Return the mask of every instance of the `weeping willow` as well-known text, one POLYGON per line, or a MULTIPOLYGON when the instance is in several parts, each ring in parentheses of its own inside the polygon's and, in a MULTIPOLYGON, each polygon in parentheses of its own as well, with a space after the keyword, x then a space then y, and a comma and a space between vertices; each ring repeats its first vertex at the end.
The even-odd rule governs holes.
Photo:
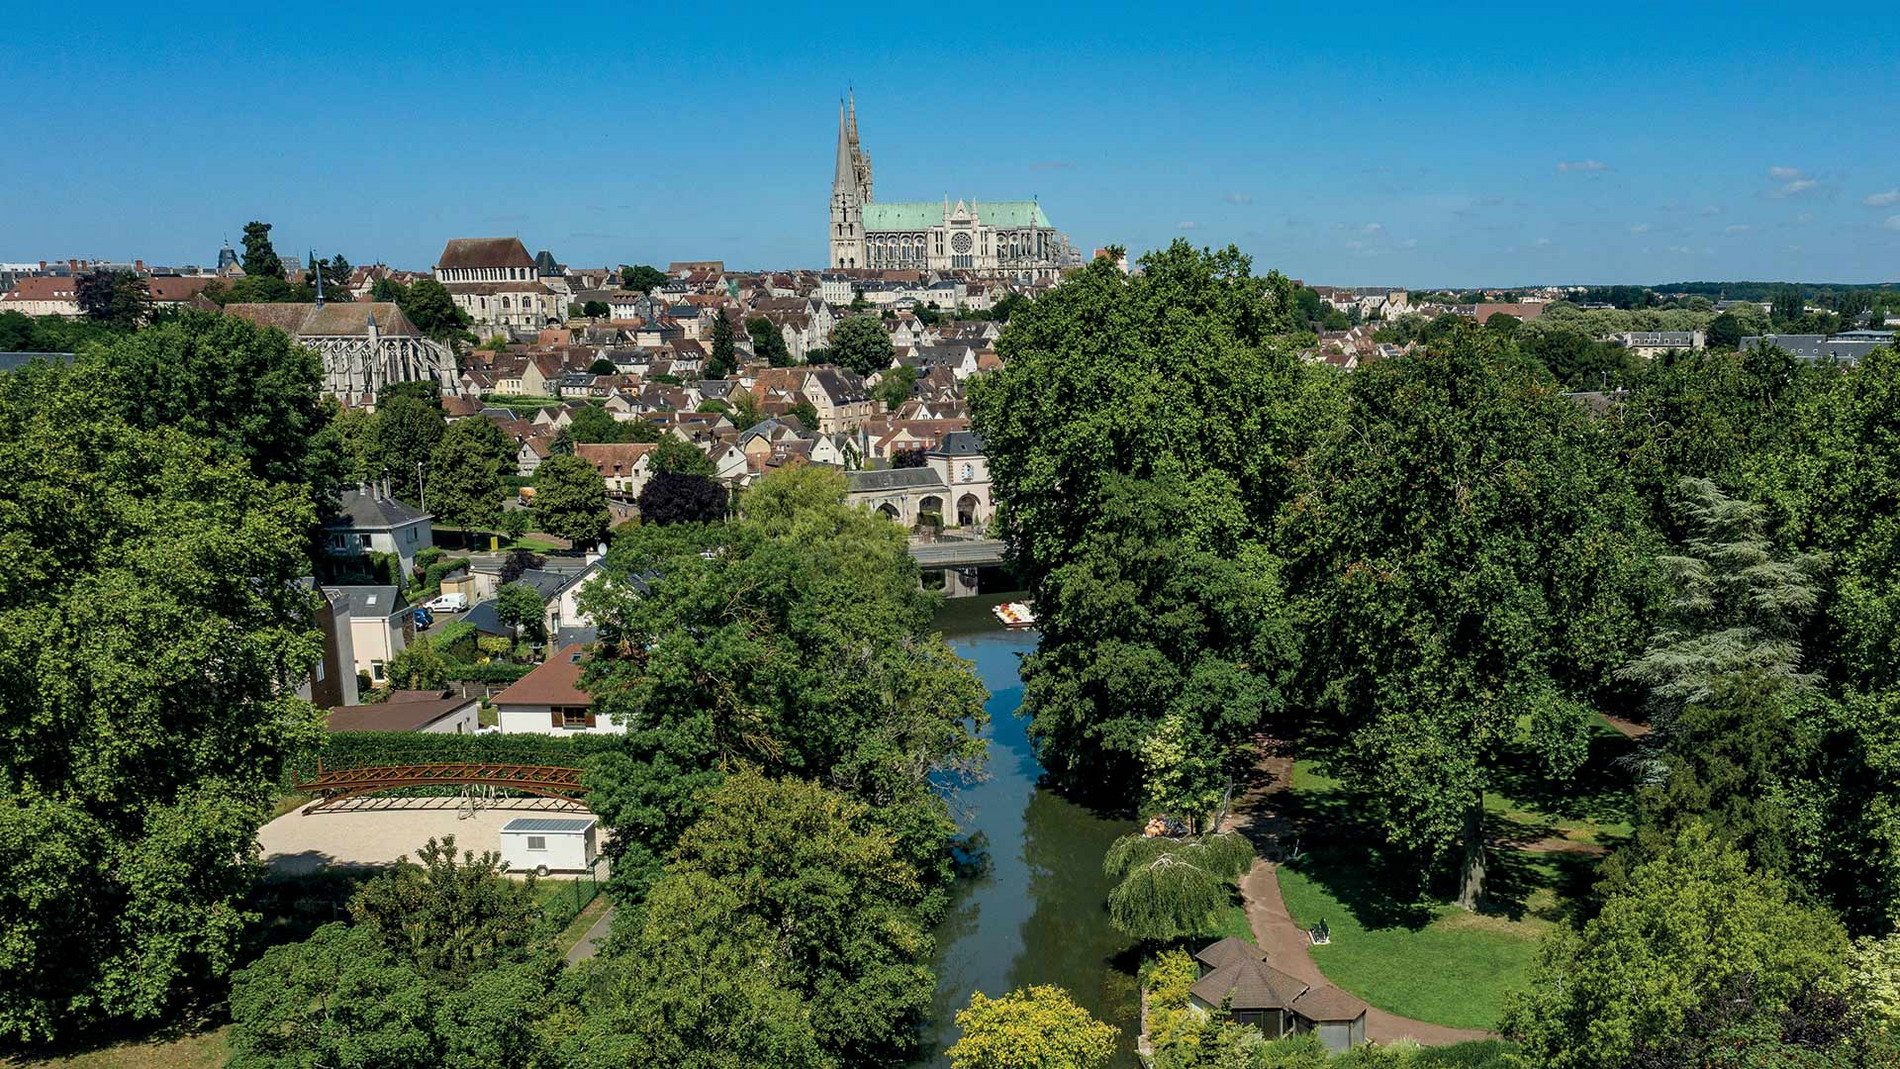
POLYGON ((1205 932, 1216 913, 1227 906, 1232 899, 1233 881, 1250 869, 1254 855, 1251 846, 1241 835, 1226 833, 1196 838, 1178 839, 1132 835, 1115 841, 1104 858, 1104 872, 1118 882, 1107 898, 1110 920, 1121 931, 1137 939, 1166 940, 1205 932))

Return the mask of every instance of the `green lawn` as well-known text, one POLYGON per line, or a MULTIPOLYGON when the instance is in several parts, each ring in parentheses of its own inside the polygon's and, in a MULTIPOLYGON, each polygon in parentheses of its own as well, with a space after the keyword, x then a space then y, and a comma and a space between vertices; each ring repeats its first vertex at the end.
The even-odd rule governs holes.
POLYGON ((1589 758, 1577 774, 1557 786, 1542 781, 1529 754, 1516 755, 1486 794, 1488 833, 1495 845, 1488 858, 1486 907, 1475 915, 1450 903, 1446 879, 1420 880, 1417 871, 1379 855, 1377 832, 1354 822, 1355 808, 1336 782, 1305 761, 1296 762, 1287 807, 1298 829, 1300 857, 1282 863, 1278 878, 1289 913, 1304 928, 1325 920, 1333 941, 1310 952, 1329 980, 1385 1010, 1432 1023, 1471 1028, 1495 1028, 1505 992, 1523 980, 1541 935, 1562 919, 1591 885, 1599 856, 1630 833, 1629 782, 1616 763, 1631 743, 1606 724, 1592 738, 1589 758))

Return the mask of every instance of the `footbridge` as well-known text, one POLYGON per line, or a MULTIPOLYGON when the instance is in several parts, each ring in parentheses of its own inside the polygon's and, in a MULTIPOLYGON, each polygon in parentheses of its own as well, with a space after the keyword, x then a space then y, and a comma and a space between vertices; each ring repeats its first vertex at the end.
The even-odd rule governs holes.
POLYGON ((977 593, 978 571, 984 567, 999 565, 1004 562, 1005 542, 995 539, 969 539, 946 538, 935 540, 910 540, 909 552, 922 571, 941 570, 945 575, 944 593, 951 597, 971 596, 977 593))
POLYGON ((292 785, 294 790, 319 796, 304 812, 311 812, 347 799, 399 788, 453 786, 503 789, 575 802, 585 793, 580 768, 502 763, 435 763, 429 764, 368 766, 343 769, 324 769, 320 765, 314 779, 292 785))

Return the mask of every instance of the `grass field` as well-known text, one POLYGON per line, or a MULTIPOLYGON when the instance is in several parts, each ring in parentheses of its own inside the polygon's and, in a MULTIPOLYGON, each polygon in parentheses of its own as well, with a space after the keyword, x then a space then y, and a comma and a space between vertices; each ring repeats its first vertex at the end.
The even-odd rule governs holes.
POLYGON ((1485 908, 1475 914, 1450 903, 1445 879, 1421 879, 1417 868, 1380 854, 1377 831, 1355 822, 1353 806, 1338 784, 1305 761, 1296 763, 1287 808, 1299 829, 1300 856, 1283 862, 1278 879, 1289 913, 1304 928, 1325 920, 1333 942, 1312 949, 1314 959, 1329 980, 1385 1010, 1427 1022, 1467 1028, 1495 1028, 1505 993, 1525 977, 1541 935, 1564 917, 1591 886, 1598 857, 1630 833, 1629 788, 1616 763, 1631 743, 1605 723, 1593 737, 1589 759, 1574 777, 1554 787, 1533 774, 1529 754, 1519 755, 1499 774, 1485 800, 1490 841, 1485 908))

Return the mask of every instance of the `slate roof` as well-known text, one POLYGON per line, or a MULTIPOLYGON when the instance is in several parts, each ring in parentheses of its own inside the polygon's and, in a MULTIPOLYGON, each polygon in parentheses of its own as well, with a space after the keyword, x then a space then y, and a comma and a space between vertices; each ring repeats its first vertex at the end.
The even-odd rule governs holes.
POLYGON ((328 302, 321 306, 311 303, 233 303, 224 306, 223 313, 241 318, 260 326, 280 329, 295 337, 355 337, 368 335, 368 320, 373 316, 380 336, 422 337, 421 333, 394 302, 328 302))
POLYGON ((538 267, 536 261, 526 250, 518 237, 450 239, 436 265, 441 268, 538 267))
POLYGON ((928 467, 845 472, 849 492, 871 492, 920 488, 944 488, 944 484, 936 471, 928 467))
POLYGON ((324 525, 328 530, 346 529, 367 530, 390 529, 421 520, 433 519, 432 514, 420 511, 393 497, 374 495, 358 489, 343 490, 338 516, 324 525))
POLYGON ((939 454, 953 456, 983 455, 983 441, 979 432, 962 430, 951 432, 943 436, 940 444, 933 452, 939 454))
POLYGON ((1350 1022, 1364 1015, 1368 1007, 1366 1003, 1345 991, 1329 985, 1321 985, 1311 988, 1294 1000, 1291 1008, 1299 1015, 1315 1022, 1350 1022))
POLYGON ((513 629, 499 620, 497 602, 492 598, 473 605, 459 620, 475 628, 479 634, 500 637, 512 637, 513 629))
POLYGON ((334 602, 345 605, 347 614, 354 617, 386 617, 401 609, 403 604, 399 589, 392 585, 353 585, 349 586, 323 586, 326 595, 334 602))
POLYGON ((1217 969, 1241 961, 1255 961, 1264 960, 1264 954, 1254 945, 1244 940, 1230 936, 1206 947, 1194 955, 1195 960, 1211 969, 1217 969))

